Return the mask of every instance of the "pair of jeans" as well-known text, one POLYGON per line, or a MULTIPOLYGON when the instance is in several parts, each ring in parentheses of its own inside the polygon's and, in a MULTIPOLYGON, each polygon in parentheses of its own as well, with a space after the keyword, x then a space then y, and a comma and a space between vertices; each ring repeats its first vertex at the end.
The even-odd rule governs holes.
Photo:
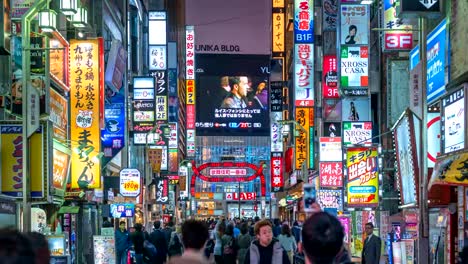
POLYGON ((127 251, 123 251, 121 252, 117 251, 116 254, 116 264, 126 264, 127 260, 126 262, 127 255, 127 251))

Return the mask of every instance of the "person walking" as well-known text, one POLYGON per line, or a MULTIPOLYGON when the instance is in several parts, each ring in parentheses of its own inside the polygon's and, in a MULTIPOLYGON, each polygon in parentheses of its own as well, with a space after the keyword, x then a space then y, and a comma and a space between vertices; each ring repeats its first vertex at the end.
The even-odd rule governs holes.
POLYGON ((194 220, 186 220, 183 224, 181 229, 182 237, 182 242, 185 248, 183 255, 174 257, 169 260, 168 264, 204 264, 209 263, 204 254, 203 249, 209 236, 208 227, 202 222, 194 220))
POLYGON ((215 237, 214 256, 216 264, 223 264, 223 255, 222 240, 222 236, 224 235, 226 227, 224 222, 223 220, 219 222, 218 223, 215 228, 215 237))
POLYGON ((127 230, 125 229, 126 225, 126 221, 120 221, 119 226, 119 227, 115 232, 116 255, 116 263, 119 264, 126 263, 126 253, 131 244, 129 234, 127 230))
POLYGON ((222 246, 223 254, 222 252, 223 259, 223 263, 226 264, 234 264, 236 263, 238 247, 237 242, 234 236, 234 228, 232 224, 229 224, 226 229, 225 233, 222 237, 222 246))
POLYGON ((292 230, 291 230, 294 237, 296 241, 296 243, 299 243, 301 240, 301 226, 300 228, 299 223, 298 221, 294 221, 293 225, 292 230))
POLYGON ((366 238, 364 242, 362 254, 362 264, 377 264, 380 262, 381 248, 381 239, 377 236, 373 234, 373 230, 374 228, 373 224, 370 222, 365 225, 366 238))
POLYGON ((239 246, 238 255, 238 264, 243 264, 244 262, 245 256, 249 248, 252 241, 252 237, 249 233, 249 227, 247 223, 243 223, 240 229, 241 233, 238 238, 238 248, 239 246))
POLYGON ((144 244, 145 238, 142 229, 142 224, 138 223, 134 226, 135 231, 134 232, 130 234, 130 239, 134 247, 135 253, 136 264, 142 264, 143 262, 144 244))
POLYGON ((297 249, 297 246, 295 238, 291 235, 291 230, 288 224, 283 224, 281 231, 281 233, 278 237, 278 240, 283 248, 286 252, 288 256, 291 263, 293 263, 293 259, 294 253, 297 249))
POLYGON ((257 239, 252 242, 247 252, 245 257, 244 264, 291 264, 288 257, 286 252, 281 245, 277 240, 273 238, 272 225, 269 220, 261 220, 255 224, 254 231, 257 239))
POLYGON ((156 248, 157 252, 156 257, 153 264, 161 264, 166 262, 168 249, 165 236, 163 231, 161 229, 161 222, 159 221, 155 221, 153 225, 154 226, 154 230, 150 235, 150 241, 156 248))
POLYGON ((168 252, 169 258, 171 258, 175 256, 179 256, 182 255, 183 251, 183 246, 181 240, 180 233, 181 235, 181 227, 179 226, 177 226, 175 231, 173 232, 172 232, 168 247, 168 252))

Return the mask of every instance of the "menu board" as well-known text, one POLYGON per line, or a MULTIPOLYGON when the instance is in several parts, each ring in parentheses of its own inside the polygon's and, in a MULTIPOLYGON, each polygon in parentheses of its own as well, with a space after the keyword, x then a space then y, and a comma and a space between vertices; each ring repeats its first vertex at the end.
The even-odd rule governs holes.
POLYGON ((116 264, 115 249, 115 240, 113 236, 93 236, 94 254, 94 264, 116 264))

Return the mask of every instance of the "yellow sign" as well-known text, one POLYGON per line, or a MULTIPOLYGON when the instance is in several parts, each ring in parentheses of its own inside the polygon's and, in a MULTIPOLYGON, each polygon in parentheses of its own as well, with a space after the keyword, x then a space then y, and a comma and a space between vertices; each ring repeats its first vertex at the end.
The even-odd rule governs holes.
POLYGON ((379 183, 378 160, 377 148, 365 147, 358 148, 347 148, 347 158, 346 162, 347 166, 347 202, 349 207, 371 207, 378 206, 379 200, 379 183))
POLYGON ((284 8, 284 0, 272 0, 272 7, 275 8, 284 8))
POLYGON ((455 185, 462 186, 460 185, 468 186, 468 152, 463 154, 451 155, 443 159, 437 161, 434 168, 433 173, 430 180, 429 186, 436 185, 455 185))
POLYGON ((186 80, 186 96, 187 94, 186 103, 188 105, 195 105, 195 80, 186 80))
POLYGON ((126 192, 127 191, 131 192, 138 191, 140 187, 140 184, 138 182, 134 181, 131 181, 124 183, 123 186, 126 192))
POLYGON ((295 114, 296 118, 296 122, 302 126, 306 130, 304 131, 296 126, 300 136, 296 137, 295 155, 296 169, 299 170, 304 162, 306 162, 306 167, 309 168, 309 161, 308 157, 309 149, 309 138, 310 114, 311 108, 301 108, 297 107, 295 114))
POLYGON ((284 42, 285 36, 284 37, 285 19, 285 14, 283 13, 273 13, 272 18, 272 28, 273 26, 272 35, 272 48, 273 52, 284 52, 285 48, 284 42))
MULTIPOLYGON (((18 198, 22 198, 22 183, 23 179, 22 164, 23 147, 22 146, 22 125, 9 125, 0 125, 0 154, 1 160, 0 164, 1 170, 1 190, 2 194, 18 198)), ((32 198, 40 198, 44 197, 43 184, 43 157, 43 132, 41 131, 33 134, 30 139, 29 158, 30 166, 29 173, 30 177, 31 195, 32 198)))
POLYGON ((70 45, 70 65, 69 69, 70 79, 70 97, 71 104, 70 123, 72 152, 71 165, 72 169, 71 178, 71 188, 91 189, 99 188, 101 184, 100 165, 100 160, 98 156, 101 147, 100 130, 100 81, 102 68, 100 68, 100 56, 103 56, 100 50, 99 39, 91 39, 87 40, 71 40, 70 45))
POLYGON ((196 193, 195 196, 196 199, 204 200, 205 198, 205 200, 208 199, 213 199, 214 197, 214 193, 196 193))

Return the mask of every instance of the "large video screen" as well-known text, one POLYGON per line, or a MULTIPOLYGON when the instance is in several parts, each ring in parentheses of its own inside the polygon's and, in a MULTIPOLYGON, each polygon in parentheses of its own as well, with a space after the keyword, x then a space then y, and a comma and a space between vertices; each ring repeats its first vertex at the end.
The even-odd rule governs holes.
POLYGON ((250 55, 220 55, 214 56, 203 54, 197 56, 196 99, 196 130, 198 136, 216 136, 227 133, 231 135, 269 136, 269 70, 270 60, 268 56, 250 55))

